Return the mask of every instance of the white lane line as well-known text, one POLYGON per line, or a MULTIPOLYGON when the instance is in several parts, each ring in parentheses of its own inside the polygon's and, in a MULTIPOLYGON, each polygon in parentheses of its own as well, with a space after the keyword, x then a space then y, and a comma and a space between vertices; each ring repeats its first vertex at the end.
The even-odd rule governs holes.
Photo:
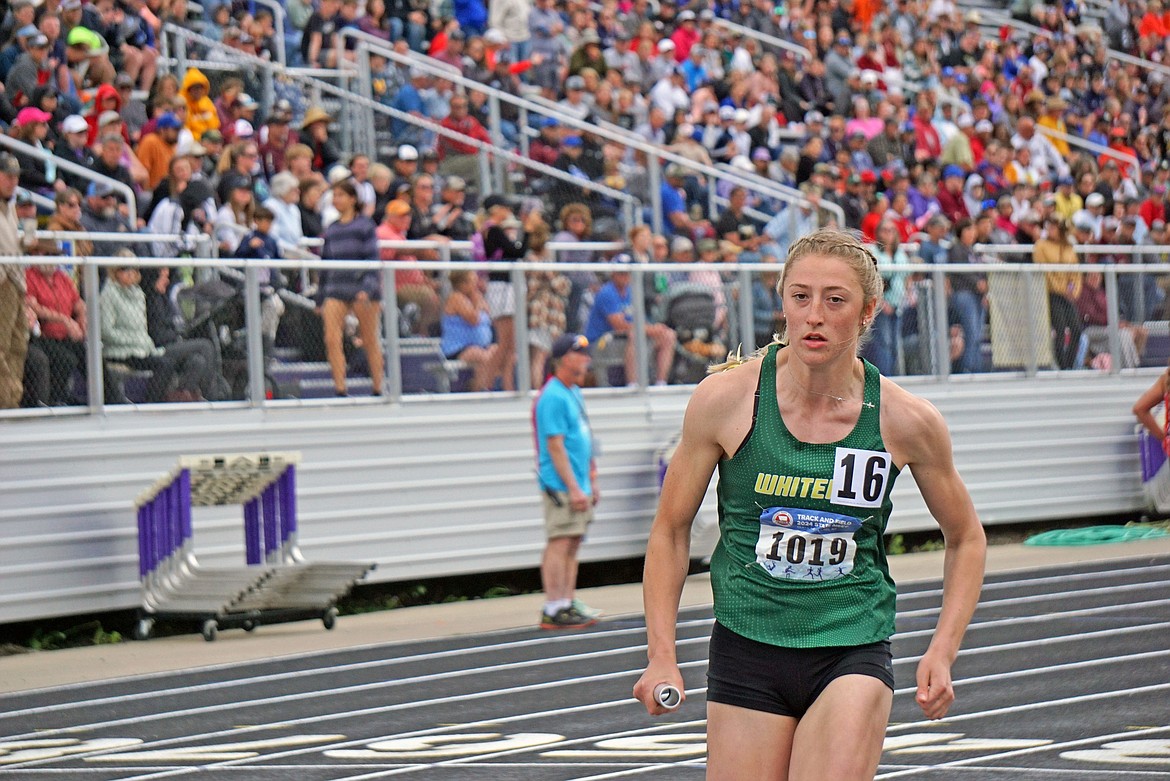
MULTIPOLYGON (((1020 580, 985 582, 982 587, 983 592, 1011 589, 1043 584, 1065 584, 1073 582, 1099 579, 1108 576, 1114 576, 1131 573, 1142 577, 1148 573, 1158 573, 1170 571, 1170 564, 1138 566, 1117 570, 1074 573, 1060 575, 1042 576, 1020 580)), ((943 595, 942 588, 906 592, 897 594, 899 599, 909 599, 927 596, 936 597, 943 595)))
MULTIPOLYGON (((949 715, 939 721, 924 720, 894 724, 887 727, 887 734, 909 730, 946 728, 956 723, 1006 715, 1011 715, 1054 707, 1080 704, 1161 691, 1170 690, 1170 683, 1143 686, 1139 691, 1129 687, 1120 689, 1066 697, 1050 700, 1031 702, 956 715, 949 715)), ((1160 730, 1170 730, 1170 726, 1149 729, 1160 730)), ((1132 733, 1118 733, 1121 734, 1138 734, 1139 730, 1132 733)))
MULTIPOLYGON (((980 773, 982 778, 986 781, 989 775, 1021 776, 1025 779, 1031 779, 1045 775, 1055 776, 1059 781, 1085 775, 1093 781, 1097 781, 1104 777, 1114 777, 1120 779, 1136 778, 1141 779, 1155 778, 1166 781, 1167 773, 1162 771, 1117 770, 1106 769, 1088 770, 997 766, 995 767, 959 767, 947 769, 948 774, 960 774, 968 772, 980 773)), ((888 765, 884 763, 880 766, 894 769, 914 769, 898 765, 888 765)))
MULTIPOLYGON (((1165 726, 1103 735, 1058 743, 1054 743, 1039 747, 1020 749, 942 763, 937 765, 895 771, 875 776, 875 780, 898 778, 942 770, 956 769, 987 762, 1041 753, 1047 753, 1075 747, 1106 742, 1111 740, 1137 737, 1161 733, 1170 732, 1170 726, 1165 726)), ((982 768, 987 771, 995 768, 982 768)))
MULTIPOLYGON (((982 609, 1022 604, 1033 605, 1043 602, 1055 602, 1070 599, 1080 599, 1090 596, 1109 596, 1136 591, 1149 591, 1157 588, 1159 584, 1141 583, 1114 585, 1093 588, 1071 589, 1053 594, 1012 597, 980 602, 977 608, 982 609)), ((902 618, 910 618, 933 615, 939 612, 938 606, 910 611, 899 611, 898 616, 902 618)))
MULTIPOLYGON (((338 666, 330 670, 359 669, 372 665, 405 663, 465 654, 549 644, 569 643, 601 636, 614 636, 645 631, 641 627, 573 634, 481 645, 447 651, 396 657, 391 660, 338 666)), ((0 704, 9 699, 104 686, 171 678, 177 675, 193 675, 238 670, 241 665, 237 661, 191 668, 180 671, 164 671, 112 678, 99 682, 87 681, 0 694, 0 704)), ((420 642, 440 642, 455 638, 431 638, 424 641, 402 641, 394 643, 372 643, 350 646, 343 649, 329 649, 279 656, 266 661, 292 662, 367 651, 392 649, 402 645, 416 645, 420 642)), ((1170 567, 1166 565, 1139 565, 1108 571, 1074 574, 1067 576, 1042 576, 985 584, 984 589, 996 589, 1035 583, 1064 582, 1134 571, 1148 572, 1152 570, 1170 567)), ((296 672, 236 679, 235 684, 245 684, 252 681, 278 680, 285 677, 316 674, 316 669, 296 672)), ((204 687, 182 687, 143 693, 139 697, 170 696, 190 690, 207 690, 219 684, 210 684, 204 687)), ((115 698, 61 704, 65 709, 93 703, 106 704, 115 698)), ((515 628, 480 633, 484 638, 516 632, 515 628)), ((910 598, 924 594, 941 595, 941 589, 899 595, 910 598)), ((712 619, 699 619, 687 622, 680 622, 678 626, 710 624, 712 619)), ((1051 567, 1019 572, 1044 572, 1051 567)), ((682 612, 698 610, 704 608, 690 607, 682 612)), ((128 696, 121 701, 135 698, 128 696)))
MULTIPOLYGON (((546 649, 566 642, 584 639, 600 639, 645 634, 644 626, 584 633, 572 633, 515 641, 416 654, 407 656, 348 663, 323 667, 231 679, 204 684, 192 685, 81 700, 18 710, 10 710, 0 713, 0 720, 8 718, 25 718, 35 715, 84 707, 94 707, 161 697, 169 698, 197 692, 201 693, 227 688, 235 689, 241 686, 290 680, 299 680, 310 676, 335 674, 453 658, 461 658, 473 653, 491 653, 528 648, 546 649)), ((704 618, 678 622, 679 630, 711 626, 714 620, 704 618)), ((34 692, 22 692, 0 697, 0 704, 7 698, 14 698, 56 690, 41 689, 34 692)), ((200 673, 211 668, 202 668, 198 670, 173 671, 164 675, 171 677, 200 673)), ((130 678, 107 682, 83 684, 89 688, 112 685, 138 678, 130 678)), ((241 663, 223 666, 230 670, 240 669, 241 663)), ((644 644, 633 648, 645 648, 644 644)))
MULTIPOLYGON (((362 685, 345 689, 331 689, 243 701, 239 701, 147 714, 102 722, 97 722, 11 736, 10 740, 73 733, 80 729, 90 730, 204 714, 249 706, 256 707, 272 703, 331 697, 342 691, 353 691, 386 688, 420 682, 428 682, 476 674, 487 668, 464 669, 362 685)), ((1079 616, 1144 606, 1151 603, 1131 603, 1123 605, 1108 606, 1045 616, 1002 619, 972 624, 970 632, 987 626, 997 627, 1051 620, 1058 615, 1079 616)), ((521 666, 574 662, 593 654, 560 656, 527 661, 511 664, 521 666)), ((706 635, 679 641, 681 645, 706 642, 706 635)), ((934 633, 931 629, 918 632, 895 635, 895 640, 921 634, 926 635, 934 633)), ((643 651, 645 643, 625 648, 624 652, 643 651)), ((320 718, 347 718, 344 712, 337 714, 326 714, 320 718)), ((624 650, 620 648, 601 653, 605 655, 619 655, 624 650)), ((688 622, 693 625, 711 623, 711 619, 688 622)), ((994 649, 998 646, 983 646, 987 649, 994 649)), ((211 737, 222 733, 206 733, 211 737)), ((265 725, 258 725, 255 729, 263 729, 265 725)), ((322 672, 332 672, 328 667, 322 672)), ((897 661, 905 664, 905 658, 897 661)), ((512 669, 506 665, 502 669, 512 669)))
MULTIPOLYGON (((968 633, 976 630, 1037 623, 1047 623, 1056 620, 1094 616, 1121 611, 1137 613, 1148 608, 1159 608, 1170 604, 1170 598, 1146 601, 1107 605, 1097 607, 1053 612, 1047 612, 1034 615, 1018 616, 996 619, 979 620, 979 612, 969 626, 968 633)), ((927 629, 896 633, 892 639, 901 640, 932 636, 936 629, 932 627, 927 629)), ((1040 642, 1045 638, 1037 638, 1032 642, 1040 642)))

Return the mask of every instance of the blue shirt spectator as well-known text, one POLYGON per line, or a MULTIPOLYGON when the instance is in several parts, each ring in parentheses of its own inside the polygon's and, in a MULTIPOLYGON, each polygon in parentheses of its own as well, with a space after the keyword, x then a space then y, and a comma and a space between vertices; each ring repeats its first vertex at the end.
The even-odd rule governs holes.
POLYGON ((585 335, 591 344, 595 343, 602 336, 612 330, 608 320, 612 314, 623 313, 627 322, 632 322, 630 287, 620 290, 613 281, 609 281, 598 292, 595 297, 594 304, 590 312, 586 328, 585 335))
POLYGON ((583 394, 579 387, 568 387, 554 376, 545 385, 536 404, 535 419, 539 452, 539 478, 542 487, 560 492, 567 492, 568 488, 557 472, 547 447, 547 438, 555 436, 562 436, 573 474, 581 490, 587 495, 593 495, 589 472, 592 459, 592 437, 588 419, 584 412, 583 394))

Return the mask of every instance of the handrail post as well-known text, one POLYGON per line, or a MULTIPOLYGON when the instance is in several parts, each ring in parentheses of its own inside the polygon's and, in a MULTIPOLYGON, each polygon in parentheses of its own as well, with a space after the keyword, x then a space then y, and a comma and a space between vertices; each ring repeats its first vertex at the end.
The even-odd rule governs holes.
MULTIPOLYGON (((1027 304, 1025 308, 1026 321, 1029 336, 1033 337, 1042 334, 1041 338, 1048 338, 1048 326, 1038 322, 1036 308, 1031 305, 1038 283, 1035 273, 1031 273, 1030 266, 1024 272, 1025 300, 1027 304)), ((1035 346, 1028 353, 1025 369, 1025 377, 1035 377, 1038 372, 1038 360, 1036 343, 1034 339, 1028 339, 1035 346)), ((1042 288, 1042 294, 1047 295, 1046 288, 1042 288)))
MULTIPOLYGON (((501 125, 502 121, 499 98, 493 94, 489 96, 489 130, 492 144, 498 148, 506 148, 505 139, 502 132, 501 125)), ((504 162, 500 156, 493 156, 492 162, 493 176, 499 192, 506 193, 510 191, 510 183, 506 181, 504 162)))
POLYGON ((248 400, 250 406, 261 407, 266 399, 266 384, 264 368, 265 360, 263 353, 263 343, 261 329, 262 318, 261 314, 258 269, 253 263, 248 263, 244 269, 244 307, 246 335, 246 362, 248 373, 248 400))
POLYGON ((742 264, 737 271, 739 286, 739 309, 741 350, 750 354, 763 345, 755 344, 754 304, 754 287, 752 271, 742 264))
POLYGON ((517 373, 516 386, 520 393, 526 395, 532 390, 531 365, 529 346, 528 313, 528 295, 526 271, 517 267, 510 270, 514 299, 514 346, 517 358, 515 368, 517 373))
POLYGON ((105 403, 104 392, 104 365, 102 357, 103 346, 101 336, 101 321, 99 279, 97 266, 87 262, 82 267, 82 279, 86 305, 86 331, 87 353, 86 357, 88 405, 91 413, 97 414, 103 412, 105 403))
MULTIPOLYGON (((932 286, 931 295, 933 299, 934 319, 934 326, 933 333, 928 336, 934 340, 934 352, 937 357, 937 370, 934 375, 940 380, 945 381, 951 373, 949 326, 947 312, 946 280, 944 270, 936 268, 932 270, 932 286)), ((899 333, 898 340, 902 339, 899 333)))
POLYGON ((384 311, 383 315, 384 361, 384 395, 392 402, 397 403, 402 400, 403 393, 401 367, 401 348, 399 334, 400 310, 397 294, 395 270, 389 265, 384 263, 382 273, 384 311))
POLYGON ((627 382, 636 381, 639 388, 644 390, 650 383, 647 366, 648 356, 648 344, 646 334, 645 289, 644 270, 636 267, 631 283, 631 297, 633 312, 633 337, 635 368, 635 378, 627 377, 627 382))
POLYGON ((1104 277, 1107 311, 1107 332, 1109 352, 1112 358, 1109 374, 1117 374, 1121 365, 1122 353, 1119 327, 1120 321, 1120 311, 1118 297, 1118 271, 1116 266, 1110 265, 1104 270, 1104 277))
POLYGON ((651 207, 651 227, 655 233, 663 233, 663 217, 661 188, 662 184, 662 174, 661 161, 656 155, 649 155, 647 161, 651 207))
POLYGON ((487 147, 481 145, 477 150, 477 159, 479 170, 480 180, 480 184, 478 188, 478 195, 481 202, 486 193, 493 190, 497 191, 494 186, 492 181, 491 166, 489 159, 489 153, 487 147))

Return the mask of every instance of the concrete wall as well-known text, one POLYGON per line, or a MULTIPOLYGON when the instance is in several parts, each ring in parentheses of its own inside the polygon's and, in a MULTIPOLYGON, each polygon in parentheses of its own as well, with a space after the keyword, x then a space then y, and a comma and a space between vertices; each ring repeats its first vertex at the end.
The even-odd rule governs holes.
MULTIPOLYGON (((139 605, 134 497, 185 454, 265 450, 300 450, 299 505, 302 549, 311 560, 371 560, 379 564, 371 579, 386 581, 537 566, 543 542, 535 484, 528 399, 451 396, 389 404, 316 405, 145 411, 114 409, 101 418, 86 415, 0 420, 0 622, 133 607, 139 605)), ((985 522, 991 524, 1139 511, 1144 508, 1130 405, 1156 374, 1121 376, 1082 374, 1024 379, 1000 376, 906 385, 941 408, 954 434, 956 459, 985 522)), ((602 443, 599 517, 582 552, 587 561, 604 561, 641 554, 658 493, 654 452, 679 428, 689 390, 666 388, 647 392, 595 391, 588 396, 589 414, 602 443)), ((209 508, 196 512, 196 553, 205 565, 243 563, 241 517, 235 508, 209 508)), ((897 485, 891 531, 922 530, 933 525, 907 473, 897 485)), ((706 505, 700 518, 714 517, 706 505)))

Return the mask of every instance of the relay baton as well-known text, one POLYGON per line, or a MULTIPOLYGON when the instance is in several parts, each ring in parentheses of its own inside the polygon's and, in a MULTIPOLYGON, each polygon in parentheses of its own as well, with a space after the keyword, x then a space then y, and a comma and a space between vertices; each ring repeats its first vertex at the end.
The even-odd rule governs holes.
POLYGON ((681 693, 677 687, 667 683, 659 683, 654 690, 654 698, 657 703, 669 710, 675 710, 681 705, 682 699, 681 693))

